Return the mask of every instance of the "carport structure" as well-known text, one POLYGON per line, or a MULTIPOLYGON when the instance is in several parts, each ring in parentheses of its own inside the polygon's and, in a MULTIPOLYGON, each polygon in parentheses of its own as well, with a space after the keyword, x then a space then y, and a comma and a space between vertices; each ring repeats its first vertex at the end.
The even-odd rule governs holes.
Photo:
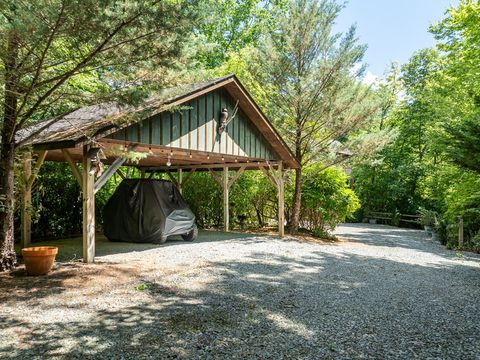
POLYGON ((159 172, 166 173, 180 190, 195 171, 209 171, 223 189, 224 230, 229 231, 229 190, 232 185, 245 170, 261 170, 278 189, 278 229, 280 237, 284 235, 284 169, 299 167, 292 153, 275 129, 236 77, 231 75, 189 86, 167 89, 150 98, 140 106, 127 106, 112 102, 80 108, 59 118, 41 122, 20 132, 17 139, 26 149, 23 160, 24 180, 21 233, 23 246, 28 246, 31 239, 31 224, 30 211, 32 186, 44 161, 59 161, 68 163, 81 188, 83 201, 83 260, 88 263, 93 262, 95 254, 95 194, 115 172, 125 178, 119 167, 123 165, 132 165, 139 169, 142 177, 149 178, 159 172), (144 157, 135 163, 129 162, 129 152, 142 153, 144 157), (98 172, 100 163, 109 165, 103 173, 98 172), (32 158, 37 158, 32 167, 32 158))

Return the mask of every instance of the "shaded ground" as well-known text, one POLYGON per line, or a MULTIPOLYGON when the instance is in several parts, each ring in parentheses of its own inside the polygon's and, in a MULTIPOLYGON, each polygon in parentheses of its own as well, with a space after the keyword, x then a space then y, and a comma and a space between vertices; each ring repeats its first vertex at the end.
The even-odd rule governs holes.
MULTIPOLYGON (((58 264, 56 270, 48 276, 33 278, 23 276, 21 270, 11 275, 0 275, 0 358, 58 357, 63 358, 302 358, 307 359, 330 358, 442 358, 480 359, 480 257, 472 254, 457 254, 427 240, 423 232, 378 225, 352 224, 339 227, 336 232, 340 237, 350 239, 336 244, 319 244, 256 236, 203 232, 199 242, 171 241, 166 246, 99 243, 97 247, 98 263, 90 266, 71 261, 58 264)), ((71 259, 73 249, 81 247, 79 241, 65 243, 60 253, 71 259)))

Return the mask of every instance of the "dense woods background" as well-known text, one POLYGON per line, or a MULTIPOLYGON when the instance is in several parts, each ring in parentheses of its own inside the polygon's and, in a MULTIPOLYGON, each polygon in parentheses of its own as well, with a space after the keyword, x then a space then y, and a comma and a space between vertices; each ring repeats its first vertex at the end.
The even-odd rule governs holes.
MULTIPOLYGON (((302 168, 287 177, 286 219, 292 230, 304 229, 322 237, 338 223, 347 219, 364 220, 370 211, 415 214, 422 208, 435 212, 434 221, 445 242, 455 247, 458 216, 465 218, 467 246, 480 251, 480 61, 480 6, 478 1, 464 0, 446 13, 444 20, 430 29, 439 41, 436 47, 419 51, 405 65, 392 64, 383 78, 370 87, 361 82, 365 67, 361 60, 367 46, 358 43, 354 26, 337 35, 331 30, 343 5, 332 0, 162 1, 105 1, 103 5, 65 0, 44 2, 43 7, 27 1, 15 5, 3 0, 0 5, 1 65, 3 110, 0 122, 2 133, 2 158, 0 191, 1 237, 3 255, 10 250, 11 228, 8 224, 13 210, 18 220, 18 200, 13 204, 9 190, 9 166, 5 161, 13 134, 24 126, 63 113, 80 105, 112 99, 136 103, 156 89, 235 73, 288 142, 302 168), (109 50, 87 57, 102 40, 109 42, 109 50), (354 170, 348 177, 343 170, 348 166, 354 170), (117 35, 109 32, 115 25, 120 28, 117 35), (62 77, 66 76, 62 83, 53 88, 62 77), (35 26, 38 20, 45 26, 35 26)), ((57 237, 79 232, 81 228, 81 201, 79 189, 66 164, 48 163, 43 167, 33 193, 34 238, 57 237)), ((239 228, 262 227, 274 224, 277 210, 275 190, 261 173, 246 172, 231 189, 231 214, 234 226, 239 228)), ((195 173, 183 191, 202 227, 218 227, 222 223, 221 190, 209 173, 195 173)), ((97 196, 97 217, 100 225, 102 207, 120 180, 113 178, 97 196)), ((14 194, 18 194, 22 186, 17 175, 14 194)), ((17 165, 21 155, 15 151, 17 165)))

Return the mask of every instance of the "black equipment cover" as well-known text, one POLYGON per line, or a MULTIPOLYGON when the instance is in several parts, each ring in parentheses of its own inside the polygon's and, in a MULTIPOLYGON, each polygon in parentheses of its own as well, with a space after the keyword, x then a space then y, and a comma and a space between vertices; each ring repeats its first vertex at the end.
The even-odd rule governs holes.
POLYGON ((195 217, 176 187, 170 181, 146 179, 124 179, 106 204, 103 212, 104 232, 107 238, 111 241, 140 242, 153 242, 158 243, 163 242, 166 237, 172 235, 180 235, 188 233, 195 227, 195 217))

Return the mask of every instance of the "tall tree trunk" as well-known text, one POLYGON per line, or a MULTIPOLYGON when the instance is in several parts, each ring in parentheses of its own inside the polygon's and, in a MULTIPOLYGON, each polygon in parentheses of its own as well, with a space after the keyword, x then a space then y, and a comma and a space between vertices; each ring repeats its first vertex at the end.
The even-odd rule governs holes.
POLYGON ((295 233, 299 230, 299 225, 301 206, 301 196, 302 174, 302 141, 301 141, 303 132, 301 122, 301 116, 302 118, 300 107, 297 107, 297 115, 295 141, 295 157, 297 161, 300 165, 301 168, 295 169, 295 185, 293 201, 292 208, 292 213, 290 227, 290 232, 295 233))
POLYGON ((15 150, 15 129, 17 117, 17 102, 18 98, 17 89, 17 82, 18 78, 17 73, 18 39, 14 29, 9 33, 8 40, 7 53, 5 65, 5 85, 3 113, 3 125, 1 131, 0 166, 0 267, 0 271, 4 271, 12 269, 16 264, 16 256, 14 248, 14 172, 15 150))
POLYGON ((261 229, 264 225, 264 224, 261 212, 260 213, 260 208, 255 205, 254 204, 254 208, 256 212, 258 224, 261 229))
POLYGON ((295 188, 293 200, 292 214, 290 230, 293 233, 297 232, 299 228, 300 213, 301 207, 301 195, 302 175, 302 167, 295 169, 295 188))
POLYGON ((12 269, 16 264, 16 255, 14 249, 14 163, 15 153, 13 144, 3 142, 4 138, 2 135, 2 144, 0 154, 0 202, 1 206, 0 211, 0 271, 4 271, 12 269))

